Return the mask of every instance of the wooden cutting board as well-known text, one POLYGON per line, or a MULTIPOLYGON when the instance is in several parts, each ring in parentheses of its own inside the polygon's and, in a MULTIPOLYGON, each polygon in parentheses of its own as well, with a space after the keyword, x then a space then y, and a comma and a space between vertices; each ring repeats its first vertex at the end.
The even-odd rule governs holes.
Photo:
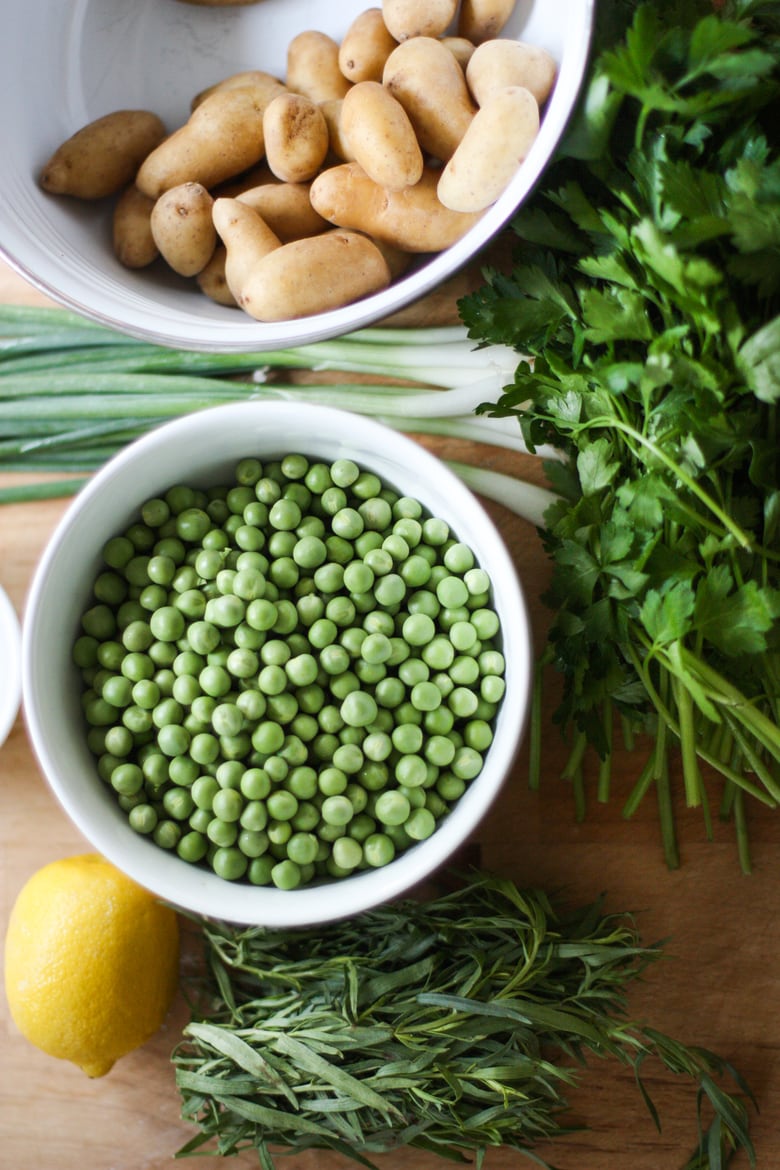
MULTIPOLYGON (((483 864, 524 884, 542 886, 563 904, 589 902, 603 893, 609 911, 634 911, 645 943, 666 940, 664 957, 630 993, 630 1013, 687 1043, 705 1045, 734 1063, 757 1095, 761 1109, 752 1129, 760 1168, 780 1168, 780 975, 780 813, 748 806, 754 873, 747 878, 739 870, 731 825, 715 824, 714 840, 706 841, 700 812, 681 807, 679 782, 674 785, 683 865, 672 873, 664 865, 652 792, 631 822, 621 818, 621 805, 641 767, 640 751, 618 753, 610 802, 598 805, 590 783, 588 813, 582 824, 575 821, 569 785, 558 777, 567 753, 552 719, 552 697, 545 711, 544 781, 540 793, 528 791, 526 754, 522 752, 497 804, 471 842, 483 864)), ((179 999, 163 1030, 145 1048, 121 1060, 107 1077, 91 1082, 77 1069, 34 1050, 14 1029, 3 998, 0 1055, 0 1165, 22 1170, 163 1170, 193 1131, 182 1123, 169 1055, 187 1015, 179 999)), ((573 1118, 588 1128, 537 1152, 565 1170, 681 1170, 696 1140, 696 1101, 693 1087, 648 1063, 645 1078, 661 1115, 662 1132, 658 1134, 627 1069, 604 1060, 583 1071, 579 1088, 571 1094, 573 1118)), ((20 717, 0 753, 0 918, 3 935, 13 901, 25 880, 45 862, 89 848, 59 807, 38 770, 20 717)), ((0 581, 20 614, 36 561, 66 505, 66 500, 0 507, 0 581)), ((539 599, 550 571, 536 531, 499 506, 489 505, 512 553, 525 590, 538 646, 542 646, 548 614, 539 599)), ((532 475, 531 461, 472 444, 425 441, 441 455, 532 475)), ((46 303, 45 298, 0 263, 0 303, 46 303)), ((445 1163, 421 1153, 403 1151, 376 1160, 383 1170, 434 1170, 445 1163)), ((336 1155, 308 1154, 279 1162, 293 1170, 344 1170, 350 1163, 336 1155)), ((406 320, 452 320, 452 290, 446 290, 406 320)), ((512 1170, 526 1161, 505 1151, 493 1151, 486 1160, 486 1170, 512 1170)), ((217 1160, 227 1169, 257 1166, 255 1157, 217 1160)), ((749 1165, 742 1155, 732 1164, 738 1170, 749 1165)))

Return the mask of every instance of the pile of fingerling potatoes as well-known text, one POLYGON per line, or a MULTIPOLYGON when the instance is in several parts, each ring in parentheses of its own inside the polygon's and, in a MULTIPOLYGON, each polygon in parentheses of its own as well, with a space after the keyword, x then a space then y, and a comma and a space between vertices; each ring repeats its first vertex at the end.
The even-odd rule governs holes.
POLYGON ((499 35, 515 8, 513 0, 386 0, 355 17, 340 43, 321 31, 301 30, 288 45, 284 81, 262 70, 239 71, 193 96, 188 120, 170 133, 155 112, 128 108, 111 112, 81 128, 57 149, 39 174, 40 187, 51 194, 95 201, 113 198, 113 250, 120 263, 133 270, 162 261, 218 304, 238 307, 263 322, 290 320, 338 308, 382 290, 407 270, 415 257, 440 252, 456 242, 506 188, 539 133, 541 113, 556 80, 556 63, 546 49, 499 35))

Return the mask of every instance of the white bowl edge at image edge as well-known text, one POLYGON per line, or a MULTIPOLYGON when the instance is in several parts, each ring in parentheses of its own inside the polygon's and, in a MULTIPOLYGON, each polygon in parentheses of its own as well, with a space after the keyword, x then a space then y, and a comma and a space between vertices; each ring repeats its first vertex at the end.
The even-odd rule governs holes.
POLYGON ((21 633, 19 620, 15 610, 4 589, 0 586, 0 747, 5 742, 17 717, 21 700, 21 633))

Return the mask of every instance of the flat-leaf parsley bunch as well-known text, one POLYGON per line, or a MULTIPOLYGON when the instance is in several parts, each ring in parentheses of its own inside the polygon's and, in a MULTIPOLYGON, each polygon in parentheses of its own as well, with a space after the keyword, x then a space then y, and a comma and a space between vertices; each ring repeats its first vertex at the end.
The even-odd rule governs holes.
POLYGON ((749 867, 744 818, 744 795, 773 806, 780 802, 780 188, 777 111, 780 97, 780 4, 758 0, 731 0, 716 14, 707 0, 667 1, 638 7, 624 36, 597 55, 578 120, 540 190, 512 223, 519 243, 510 274, 488 273, 486 286, 461 303, 462 315, 476 341, 514 346, 529 357, 490 414, 517 415, 528 447, 553 446, 567 458, 549 465, 550 480, 561 498, 545 513, 544 543, 554 565, 548 600, 554 612, 545 661, 562 672, 564 691, 556 719, 574 734, 566 775, 574 781, 580 816, 585 809, 581 759, 588 743, 602 756, 598 797, 607 800, 613 730, 650 731, 655 743, 625 810, 629 815, 649 788, 656 785, 668 862, 678 864, 669 782, 669 747, 681 752, 686 801, 711 817, 703 774, 712 766, 725 778, 722 812, 735 814, 743 868, 749 867))

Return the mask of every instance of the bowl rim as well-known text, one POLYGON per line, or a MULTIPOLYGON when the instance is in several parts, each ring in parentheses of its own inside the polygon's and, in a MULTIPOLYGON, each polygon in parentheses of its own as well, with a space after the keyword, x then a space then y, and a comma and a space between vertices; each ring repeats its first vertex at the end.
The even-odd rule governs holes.
POLYGON ((21 652, 21 631, 19 619, 15 609, 6 591, 0 585, 0 647, 2 651, 3 666, 0 675, 0 748, 10 733, 20 708, 22 687, 21 652))
MULTIPOLYGON (((22 682, 23 710, 30 741, 49 787, 79 832, 112 863, 172 905, 204 916, 273 927, 309 926, 354 914, 401 895, 425 879, 462 846, 488 811, 508 777, 525 729, 530 699, 532 640, 529 615, 519 577, 501 533, 479 499, 439 458, 408 437, 371 418, 328 406, 256 402, 217 405, 165 423, 128 445, 100 469, 70 503, 44 548, 30 584, 22 625, 22 682), (386 866, 338 880, 287 891, 232 882, 183 861, 133 832, 107 792, 113 811, 107 812, 107 803, 79 804, 69 772, 57 762, 57 719, 41 708, 40 677, 46 669, 38 643, 42 612, 61 583, 58 574, 74 526, 87 524, 93 504, 118 476, 128 475, 140 456, 154 457, 174 437, 184 444, 194 428, 211 432, 221 420, 240 422, 249 410, 261 412, 284 432, 281 421, 303 410, 314 435, 331 425, 344 435, 357 425, 380 446, 426 472, 480 524, 479 550, 489 550, 494 591, 500 581, 501 612, 504 641, 523 652, 507 662, 507 692, 512 694, 512 711, 502 702, 488 767, 469 787, 431 837, 408 848, 386 866), (511 627, 502 610, 512 607, 511 627), (186 897, 181 891, 186 874, 186 897)), ((416 479, 414 495, 432 512, 431 492, 416 479)), ((275 443, 281 452, 284 438, 275 443)))
MULTIPOLYGON (((569 55, 566 74, 566 96, 556 102, 554 93, 542 121, 540 133, 512 184, 463 236, 444 251, 421 258, 422 262, 386 288, 351 304, 309 316, 276 323, 258 322, 236 309, 234 319, 223 314, 218 306, 208 305, 209 313, 197 318, 184 301, 174 309, 142 289, 138 304, 131 288, 126 290, 126 304, 122 307, 122 284, 102 290, 108 294, 103 301, 88 296, 82 281, 70 288, 62 288, 63 267, 59 264, 42 273, 30 258, 33 254, 20 234, 15 246, 10 240, 0 240, 0 256, 25 280, 56 303, 100 325, 152 344, 218 353, 247 352, 312 343, 371 326, 409 307, 460 271, 503 230, 543 174, 577 106, 590 52, 596 0, 575 0, 572 11, 579 33, 576 56, 569 55)), ((127 281, 133 273, 121 275, 127 281)))

